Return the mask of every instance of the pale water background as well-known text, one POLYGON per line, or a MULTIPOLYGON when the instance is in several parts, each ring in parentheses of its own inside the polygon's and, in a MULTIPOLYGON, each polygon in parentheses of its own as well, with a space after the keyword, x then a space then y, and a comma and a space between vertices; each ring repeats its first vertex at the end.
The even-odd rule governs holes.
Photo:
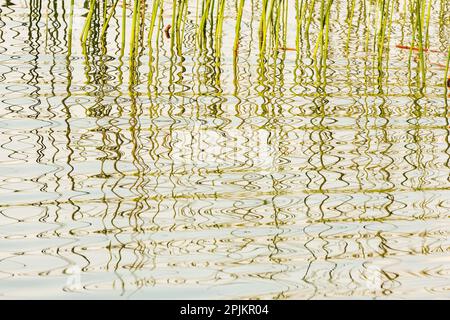
MULTIPOLYGON (((261 65, 257 37, 260 9, 257 1, 246 1, 238 63, 233 69, 234 1, 227 2, 221 62, 217 63, 210 46, 200 55, 195 45, 195 17, 186 22, 182 54, 171 52, 169 42, 161 33, 154 55, 154 75, 148 87, 148 48, 144 39, 134 83, 130 86, 128 48, 121 58, 120 9, 109 30, 106 52, 91 48, 83 56, 79 39, 87 4, 76 0, 72 52, 68 54, 69 1, 0 1, 0 298, 147 298, 151 299, 182 298, 214 299, 227 298, 450 298, 450 159, 449 118, 442 83, 444 71, 440 66, 429 64, 426 89, 421 93, 417 87, 414 65, 408 73, 409 52, 394 46, 411 37, 401 23, 400 8, 394 14, 387 73, 380 74, 372 57, 363 51, 364 23, 356 23, 346 49, 346 0, 333 15, 326 81, 318 81, 310 58, 281 50, 277 56, 269 52, 261 65)), ((449 45, 449 3, 441 16, 432 13, 431 47, 444 52, 449 45)), ((290 9, 286 45, 295 47, 295 11, 290 9)), ((442 53, 427 54, 427 61, 445 63, 442 53)), ((171 8, 166 8, 165 23, 171 20, 171 8)))

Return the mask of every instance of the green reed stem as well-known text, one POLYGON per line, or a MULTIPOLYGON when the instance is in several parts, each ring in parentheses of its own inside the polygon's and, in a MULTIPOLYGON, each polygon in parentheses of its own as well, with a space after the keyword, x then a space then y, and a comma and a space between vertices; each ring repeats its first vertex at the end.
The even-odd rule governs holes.
POLYGON ((174 49, 175 39, 174 40, 176 26, 177 18, 177 14, 178 0, 176 0, 172 2, 172 21, 171 23, 172 27, 170 31, 170 49, 172 53, 174 52, 173 47, 174 49))
POLYGON ((448 47, 448 53, 446 65, 445 69, 444 82, 444 87, 445 97, 447 97, 448 89, 448 88, 450 85, 450 78, 449 74, 450 62, 450 44, 448 47))
POLYGON ((269 28, 270 27, 274 28, 273 21, 273 14, 276 0, 272 0, 271 3, 270 7, 269 5, 269 9, 267 12, 266 25, 264 29, 265 30, 265 34, 263 40, 263 47, 265 50, 266 46, 267 32, 269 28))
POLYGON ((153 34, 157 16, 158 10, 161 0, 154 0, 153 3, 150 20, 149 32, 148 39, 148 45, 151 51, 152 46, 152 42, 153 34))
POLYGON ((221 46, 221 42, 223 30, 224 11, 225 7, 225 0, 219 0, 218 5, 217 20, 216 24, 215 41, 215 47, 216 55, 220 55, 221 46))
POLYGON ((381 65, 381 62, 383 58, 384 49, 385 45, 386 27, 390 26, 389 19, 389 7, 390 1, 388 0, 389 1, 382 0, 381 3, 381 7, 380 12, 381 16, 380 19, 380 23, 378 39, 378 55, 379 65, 381 65))
POLYGON ((352 31, 352 25, 354 13, 355 5, 355 1, 357 0, 351 0, 351 2, 350 13, 349 13, 347 21, 348 25, 348 30, 346 44, 346 51, 348 52, 349 45, 351 33, 352 31))
MULTIPOLYGON (((386 60, 385 74, 386 72, 388 75, 389 63, 389 55, 390 51, 389 50, 389 46, 391 39, 392 27, 391 29, 393 16, 394 6, 394 1, 391 1, 391 6, 389 19, 388 26, 389 26, 388 31, 387 39, 388 49, 387 53, 388 52, 386 60)), ((387 82, 387 78, 386 76, 386 80, 387 82)))
POLYGON ((203 6, 202 15, 200 21, 200 23, 198 29, 198 39, 200 43, 204 43, 203 42, 205 35, 206 24, 210 10, 210 9, 212 5, 212 0, 203 0, 203 6))
POLYGON ((140 0, 135 0, 134 3, 133 9, 132 24, 131 28, 130 45, 130 79, 133 79, 134 73, 135 58, 137 49, 137 36, 139 33, 139 24, 138 24, 140 13, 140 7, 139 9, 140 0))
POLYGON ((324 32, 328 32, 329 26, 329 21, 332 3, 333 3, 333 0, 329 0, 326 6, 325 4, 325 0, 322 0, 321 5, 321 25, 320 23, 321 28, 317 39, 313 53, 313 59, 316 61, 318 50, 320 46, 321 50, 322 54, 323 52, 328 50, 328 46, 324 46, 325 39, 324 38, 324 32))
POLYGON ((420 70, 422 74, 422 83, 426 82, 425 81, 426 74, 425 67, 425 63, 423 45, 423 12, 421 6, 421 0, 416 0, 416 19, 418 35, 419 47, 419 48, 420 70))
POLYGON ((177 53, 181 56, 182 50, 182 38, 183 40, 184 18, 185 10, 187 7, 187 0, 179 0, 179 6, 177 6, 176 11, 176 18, 175 23, 172 34, 175 34, 176 42, 177 53))
POLYGON ((112 17, 114 16, 117 5, 119 1, 120 0, 116 0, 113 4, 113 5, 110 10, 110 12, 105 21, 102 28, 100 36, 100 39, 104 39, 106 32, 107 29, 109 25, 109 23, 112 17))
POLYGON ((95 8, 96 0, 90 0, 90 4, 89 6, 90 8, 85 22, 81 36, 81 41, 84 47, 85 43, 86 45, 87 40, 90 30, 91 23, 93 14, 94 14, 95 8))
MULTIPOLYGON (((329 37, 330 18, 331 6, 333 2, 333 0, 330 0, 329 3, 326 14, 325 21, 325 29, 324 46, 324 50, 322 54, 322 57, 323 65, 326 65, 327 57, 328 57, 329 37)), ((326 72, 326 68, 324 68, 324 72, 326 72)))
POLYGON ((262 9, 261 18, 259 26, 260 47, 261 48, 262 48, 263 38, 265 36, 265 32, 266 22, 265 23, 266 17, 266 12, 267 8, 268 0, 262 0, 262 9))
POLYGON ((186 23, 186 21, 188 13, 188 0, 182 0, 184 1, 183 8, 182 20, 183 24, 182 23, 182 28, 180 28, 181 32, 181 39, 184 39, 186 23))
POLYGON ((430 22, 431 12, 432 4, 432 0, 429 0, 427 12, 426 21, 426 28, 425 41, 425 45, 428 49, 429 47, 429 32, 430 22))
POLYGON ((312 19, 313 21, 313 16, 315 5, 316 0, 312 0, 309 7, 309 13, 305 29, 305 33, 308 38, 309 35, 309 30, 312 19))
POLYGON ((126 8, 127 2, 126 0, 122 0, 122 20, 121 24, 122 28, 121 33, 121 50, 120 57, 121 59, 124 55, 125 46, 126 36, 126 8))
POLYGON ((283 9, 282 24, 283 28, 282 37, 282 43, 283 47, 286 47, 287 45, 286 40, 287 42, 288 23, 288 0, 283 0, 283 9))
POLYGON ((67 52, 68 57, 70 57, 72 52, 72 43, 73 25, 74 6, 74 0, 71 0, 70 7, 69 18, 68 37, 68 54, 67 52))
POLYGON ((275 12, 275 16, 272 18, 274 19, 272 33, 273 31, 274 37, 274 42, 273 47, 275 51, 275 54, 277 54, 279 45, 280 24, 280 20, 282 4, 279 2, 278 2, 274 11, 275 12))
POLYGON ((296 22, 297 26, 296 31, 296 47, 297 55, 299 54, 300 50, 300 44, 302 32, 302 26, 305 13, 307 5, 307 0, 302 0, 299 4, 299 0, 296 0, 296 22))

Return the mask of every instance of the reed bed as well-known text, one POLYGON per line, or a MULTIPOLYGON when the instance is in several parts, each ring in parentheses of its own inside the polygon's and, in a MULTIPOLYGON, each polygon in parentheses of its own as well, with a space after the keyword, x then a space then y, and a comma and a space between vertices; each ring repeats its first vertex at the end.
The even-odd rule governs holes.
MULTIPOLYGON (((346 37, 342 37, 347 54, 355 27, 365 25, 364 50, 367 54, 367 59, 372 59, 374 69, 380 74, 387 73, 389 57, 393 45, 391 37, 395 19, 411 36, 404 37, 397 47, 409 51, 409 62, 410 74, 414 73, 419 86, 423 89, 427 86, 427 56, 432 50, 431 17, 438 15, 442 25, 448 24, 448 0, 438 0, 348 0, 345 14, 340 11, 339 1, 335 0, 156 0, 89 0, 89 6, 80 38, 85 53, 92 47, 104 45, 108 34, 111 21, 120 13, 122 17, 122 43, 124 48, 127 40, 130 48, 130 68, 134 70, 136 66, 136 58, 140 49, 147 45, 150 71, 148 81, 152 82, 152 75, 156 70, 153 64, 162 37, 170 38, 170 49, 173 55, 182 56, 184 48, 183 42, 188 16, 195 16, 196 51, 199 55, 205 50, 213 49, 218 64, 222 55, 223 27, 226 20, 231 20, 235 23, 233 48, 232 52, 234 63, 238 63, 242 24, 246 6, 258 12, 259 22, 257 34, 261 61, 265 63, 272 57, 289 50, 297 52, 297 58, 301 59, 306 57, 312 59, 319 81, 326 81, 326 69, 330 46, 330 36, 334 31, 331 21, 345 17, 347 26, 346 37), (288 25, 288 14, 289 10, 295 10, 295 43, 291 48, 286 42, 288 32, 294 32, 293 25, 288 25), (126 18, 131 15, 131 33, 126 35, 126 18), (167 7, 171 7, 171 11, 167 12, 167 7)), ((440 50, 443 57, 447 59, 443 72, 445 93, 447 94, 449 59, 449 50, 440 50)))

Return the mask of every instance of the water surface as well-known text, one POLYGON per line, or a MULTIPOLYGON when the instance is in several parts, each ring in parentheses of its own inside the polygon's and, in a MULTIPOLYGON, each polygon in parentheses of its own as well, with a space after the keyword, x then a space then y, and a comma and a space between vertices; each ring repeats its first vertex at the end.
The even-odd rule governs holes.
MULTIPOLYGON (((76 0, 70 41, 70 1, 1 1, 0 9, 0 298, 220 299, 225 298, 313 299, 328 298, 450 298, 450 130, 447 104, 442 83, 444 70, 433 62, 444 63, 443 54, 429 53, 426 88, 419 85, 416 54, 394 47, 412 36, 401 16, 403 1, 395 2, 389 50, 381 72, 376 57, 365 51, 366 32, 363 7, 356 6, 351 35, 346 42, 348 2, 340 1, 334 13, 327 64, 318 67, 304 50, 270 50, 260 55, 258 39, 260 1, 246 1, 237 64, 232 55, 236 9, 234 1, 227 1, 221 53, 217 54, 211 41, 201 51, 195 43, 195 1, 188 9, 181 50, 174 50, 162 32, 154 39, 151 53, 147 43, 147 27, 143 29, 139 52, 131 64, 128 37, 122 47, 121 7, 111 22, 105 46, 94 45, 82 50, 79 37, 89 4, 76 0)), ((449 3, 434 1, 430 47, 443 51, 449 46, 449 3)), ((285 46, 296 48, 295 2, 288 1, 285 46)), ((161 26, 171 22, 172 8, 166 3, 161 26)), ((127 11, 126 36, 130 34, 131 5, 127 11)), ((89 42, 99 44, 98 33, 92 32, 89 42)), ((311 23, 311 35, 317 34, 317 23, 311 23)), ((315 46, 306 39, 298 47, 315 46)))

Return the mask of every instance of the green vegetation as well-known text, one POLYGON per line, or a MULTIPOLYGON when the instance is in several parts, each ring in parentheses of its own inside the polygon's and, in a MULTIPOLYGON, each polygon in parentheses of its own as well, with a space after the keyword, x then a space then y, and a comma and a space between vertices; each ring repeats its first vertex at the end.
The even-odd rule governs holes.
MULTIPOLYGON (((84 49, 104 43, 108 35, 109 26, 113 18, 121 12, 122 18, 122 34, 123 48, 128 37, 130 51, 130 66, 133 71, 136 67, 136 57, 143 44, 142 38, 147 37, 150 71, 148 81, 152 81, 154 55, 161 36, 169 18, 171 22, 165 33, 170 39, 170 49, 172 54, 183 55, 186 24, 194 24, 196 37, 196 52, 201 55, 203 51, 212 48, 219 69, 225 21, 231 21, 235 26, 233 48, 234 64, 238 59, 243 17, 247 11, 257 12, 259 16, 258 38, 261 61, 266 57, 277 56, 279 51, 293 50, 297 51, 297 58, 308 57, 313 60, 319 82, 326 80, 326 67, 330 49, 330 37, 336 38, 333 22, 345 17, 347 26, 346 37, 339 36, 346 45, 347 55, 355 28, 365 28, 364 50, 381 77, 387 72, 389 55, 393 46, 391 36, 393 28, 401 22, 402 34, 407 34, 398 45, 402 49, 409 49, 409 67, 417 75, 416 81, 424 89, 427 82, 427 55, 430 51, 432 19, 438 14, 444 26, 449 4, 446 0, 381 0, 347 1, 347 12, 342 13, 341 2, 332 0, 259 0, 177 0, 173 1, 157 0, 152 1, 138 0, 123 1, 115 0, 89 0, 84 26, 80 38, 84 49), (287 34, 296 23, 296 37, 295 48, 288 48, 287 34), (295 22, 288 21, 288 11, 295 9, 295 22), (130 31, 125 27, 127 16, 131 16, 130 31), (101 41, 95 41, 93 33, 99 33, 101 41), (118 9, 120 1, 123 9, 118 9), (189 21, 188 17, 195 18, 189 21)), ((447 84, 448 64, 443 73, 447 84)))

